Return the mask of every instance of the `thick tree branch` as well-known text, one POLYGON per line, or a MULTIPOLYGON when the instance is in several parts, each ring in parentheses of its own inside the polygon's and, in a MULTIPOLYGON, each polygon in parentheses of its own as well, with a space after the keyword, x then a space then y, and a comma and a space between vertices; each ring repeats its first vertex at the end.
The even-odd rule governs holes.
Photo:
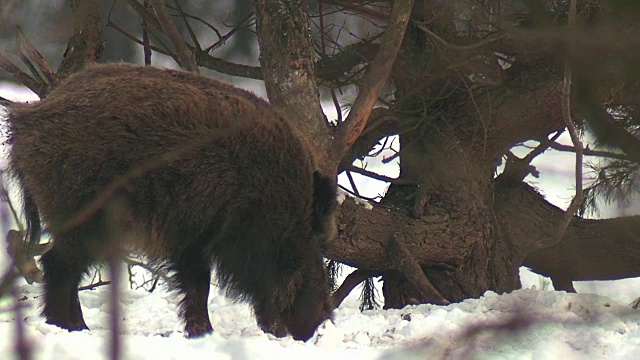
MULTIPOLYGON (((541 273, 559 272, 565 264, 574 280, 607 279, 640 276, 640 246, 638 242, 640 231, 639 217, 628 217, 600 220, 588 220, 575 216, 569 225, 562 242, 552 247, 555 233, 564 211, 551 204, 530 186, 523 183, 513 186, 498 179, 496 183, 495 208, 498 225, 505 239, 512 241, 508 246, 514 249, 513 260, 516 266, 524 261, 526 265, 541 273), (544 259, 554 253, 558 253, 544 266, 533 260, 533 256, 544 259), (611 252, 612 256, 601 256, 605 252, 611 252)), ((379 271, 397 268, 386 256, 388 243, 398 229, 404 229, 406 247, 421 267, 431 266, 457 268, 465 262, 464 254, 459 251, 465 247, 465 226, 459 218, 451 217, 431 202, 430 209, 432 213, 417 219, 406 211, 377 205, 372 209, 367 209, 347 197, 339 208, 337 220, 341 224, 337 238, 329 244, 327 258, 354 266, 379 271)))
POLYGON ((339 140, 344 142, 345 146, 344 151, 356 142, 366 126, 370 114, 383 86, 387 80, 400 48, 410 16, 413 5, 413 0, 400 0, 394 1, 389 21, 378 52, 372 64, 370 64, 362 84, 359 89, 359 93, 356 99, 349 115, 341 127, 339 140))
POLYGON ((326 158, 333 146, 330 134, 330 128, 323 115, 318 94, 318 88, 315 67, 315 50, 311 42, 310 25, 307 2, 300 0, 269 0, 271 1, 256 1, 256 27, 260 49, 260 62, 269 101, 289 116, 298 132, 302 134, 304 139, 308 140, 320 166, 328 174, 334 174, 338 162, 332 163, 326 158))
POLYGON ((165 4, 164 0, 150 0, 150 1, 156 12, 158 21, 164 35, 168 38, 175 50, 177 58, 180 64, 180 66, 186 70, 198 73, 199 71, 193 54, 186 45, 183 38, 172 19, 165 4))
POLYGON ((74 32, 68 43, 62 62, 59 67, 57 75, 58 79, 64 78, 84 68, 87 63, 92 63, 97 60, 102 49, 102 25, 100 13, 100 0, 71 0, 71 6, 73 17, 74 32))

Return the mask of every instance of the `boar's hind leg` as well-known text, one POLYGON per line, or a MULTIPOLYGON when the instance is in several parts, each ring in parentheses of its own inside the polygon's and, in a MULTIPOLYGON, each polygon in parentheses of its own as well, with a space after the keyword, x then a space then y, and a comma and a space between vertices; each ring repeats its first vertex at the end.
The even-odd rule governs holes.
POLYGON ((210 285, 211 271, 211 267, 209 263, 203 259, 199 249, 194 251, 186 251, 174 260, 173 267, 176 273, 174 278, 175 286, 185 295, 180 305, 180 313, 185 323, 185 330, 186 336, 190 338, 203 336, 213 331, 209 318, 207 306, 210 285))
POLYGON ((83 317, 78 295, 78 286, 83 274, 92 262, 90 254, 82 241, 76 241, 72 236, 68 236, 63 239, 54 239, 54 245, 48 252, 43 255, 41 260, 44 272, 45 295, 43 315, 48 323, 72 331, 88 329, 83 317), (64 245, 73 244, 72 249, 64 245))

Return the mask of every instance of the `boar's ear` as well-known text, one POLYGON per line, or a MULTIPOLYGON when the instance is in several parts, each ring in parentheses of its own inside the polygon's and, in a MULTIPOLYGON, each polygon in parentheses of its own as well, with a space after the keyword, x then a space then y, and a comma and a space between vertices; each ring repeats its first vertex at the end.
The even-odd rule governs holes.
POLYGON ((324 232, 327 224, 327 220, 331 217, 335 208, 337 187, 335 178, 328 177, 317 171, 315 171, 313 175, 313 228, 314 232, 324 232))

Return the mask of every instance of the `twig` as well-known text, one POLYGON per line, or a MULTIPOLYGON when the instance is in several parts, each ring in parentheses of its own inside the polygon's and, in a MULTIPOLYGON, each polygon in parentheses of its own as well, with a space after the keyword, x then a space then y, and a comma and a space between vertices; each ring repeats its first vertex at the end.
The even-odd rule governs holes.
POLYGON ((157 52, 161 54, 175 58, 174 54, 170 53, 169 51, 150 44, 145 45, 144 39, 140 40, 128 33, 123 29, 113 22, 107 18, 107 26, 111 27, 122 34, 126 37, 144 47, 149 49, 149 50, 157 52))
POLYGON ((243 28, 250 26, 250 20, 253 16, 253 12, 251 12, 227 33, 225 35, 221 35, 219 31, 214 27, 199 18, 194 16, 189 16, 195 19, 202 22, 207 26, 211 28, 216 33, 218 37, 218 41, 208 47, 203 51, 207 53, 220 47, 226 43, 226 41, 238 31, 243 28))
POLYGON ((23 322, 22 306, 19 302, 19 296, 17 290, 14 288, 12 291, 13 299, 15 303, 14 311, 15 313, 15 320, 16 342, 15 347, 20 360, 27 360, 32 359, 32 350, 30 345, 25 336, 25 332, 23 322))
MULTIPOLYGON (((555 235, 554 243, 559 243, 562 239, 575 213, 581 205, 584 199, 582 172, 583 155, 584 149, 577 132, 571 113, 571 94, 572 72, 570 61, 568 58, 565 64, 565 71, 562 92, 562 109, 563 117, 575 149, 576 158, 575 161, 575 181, 576 187, 575 194, 569 206, 564 213, 555 235)), ((575 30, 576 15, 577 9, 577 0, 571 0, 569 13, 568 24, 570 30, 575 30)), ((574 46, 573 42, 569 45, 574 46)))
POLYGON ((345 172, 351 186, 354 193, 355 193, 357 197, 361 197, 361 196, 356 185, 354 180, 350 171, 347 171, 345 172))
POLYGON ((563 132, 563 130, 559 130, 553 135, 551 139, 544 138, 544 140, 540 141, 539 145, 522 159, 528 163, 531 163, 533 160, 535 158, 546 151, 547 149, 551 147, 563 132))
POLYGON ((54 72, 50 67, 44 58, 36 48, 26 37, 19 26, 17 26, 18 37, 20 43, 25 49, 29 57, 38 67, 40 71, 45 77, 49 84, 53 83, 56 79, 56 76, 54 72))
POLYGON ((198 40, 196 35, 188 21, 188 17, 187 16, 182 9, 182 8, 177 0, 174 0, 175 6, 176 4, 175 8, 178 12, 183 20, 183 21, 191 39, 194 44, 194 46, 198 51, 202 51, 202 48, 198 40))
POLYGON ((78 290, 79 291, 89 290, 93 290, 98 287, 109 285, 111 285, 111 281, 105 281, 101 280, 96 283, 94 283, 84 286, 79 287, 78 290))
POLYGON ((36 68, 28 57, 18 49, 17 51, 16 49, 16 54, 18 57, 22 62, 28 69, 31 74, 32 78, 41 85, 42 89, 46 87, 46 83, 36 68))
POLYGON ((392 237, 387 246, 387 254, 391 263, 395 264, 398 271, 405 275, 408 281, 412 284, 422 297, 422 301, 442 305, 447 305, 451 303, 444 298, 425 276, 424 272, 406 246, 401 234, 396 232, 392 237))
POLYGON ((128 265, 131 266, 138 266, 151 273, 161 278, 166 281, 169 281, 169 277, 165 271, 162 271, 147 264, 130 258, 125 258, 124 262, 128 265))
POLYGON ((175 50, 180 66, 187 70, 198 74, 199 70, 194 55, 186 45, 182 37, 174 23, 163 0, 150 0, 156 12, 157 18, 163 33, 168 38, 175 50))
POLYGON ((16 66, 8 59, 1 54, 0 55, 0 68, 4 69, 8 73, 13 76, 16 80, 24 85, 41 98, 43 97, 44 93, 44 89, 40 83, 35 80, 26 73, 21 70, 16 66))
POLYGON ((467 51, 474 50, 480 48, 497 41, 505 38, 505 36, 500 36, 490 37, 472 44, 466 45, 457 45, 451 44, 439 36, 429 29, 424 25, 416 21, 412 21, 412 25, 419 29, 426 34, 426 35, 437 43, 449 49, 460 51, 467 51))
MULTIPOLYGON (((142 44, 143 48, 144 64, 147 66, 151 65, 152 49, 149 47, 151 46, 149 37, 148 24, 147 22, 143 17, 142 22, 142 44)), ((150 6, 147 0, 145 0, 142 6, 150 10, 150 6)))
POLYGON ((343 124, 341 132, 341 136, 347 148, 354 144, 360 136, 366 125, 370 114, 377 100, 381 90, 387 80, 398 53, 410 16, 413 5, 413 0, 398 0, 393 2, 390 18, 379 48, 374 60, 369 66, 351 111, 343 124))
MULTIPOLYGON (((604 157, 616 159, 620 160, 635 161, 630 157, 621 153, 615 153, 606 151, 594 150, 587 148, 583 149, 583 156, 591 156, 604 157)), ((553 141, 550 145, 550 148, 558 151, 567 152, 576 152, 577 150, 575 147, 561 144, 553 141)))
POLYGON ((353 172, 355 172, 368 177, 381 181, 393 183, 402 183, 403 181, 404 180, 400 179, 393 178, 383 175, 364 169, 355 166, 351 166, 348 170, 348 171, 353 172))
POLYGON ((122 224, 122 219, 128 217, 127 204, 125 200, 121 197, 117 197, 106 206, 107 234, 111 245, 107 257, 112 285, 110 289, 110 308, 111 312, 110 317, 110 360, 118 360, 121 356, 121 349, 122 345, 119 333, 121 308, 119 300, 121 288, 121 260, 123 257, 124 247, 123 240, 126 232, 122 224))

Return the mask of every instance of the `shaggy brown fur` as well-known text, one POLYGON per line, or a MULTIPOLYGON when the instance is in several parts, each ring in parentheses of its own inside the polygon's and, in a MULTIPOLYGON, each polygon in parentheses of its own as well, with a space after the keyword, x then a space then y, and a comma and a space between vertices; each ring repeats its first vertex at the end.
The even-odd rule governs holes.
POLYGON ((250 93, 209 78, 185 72, 121 64, 93 66, 65 80, 42 102, 12 108, 9 117, 12 147, 10 155, 11 170, 22 187, 31 241, 37 242, 40 235, 40 217, 49 226, 54 240, 53 248, 43 256, 45 290, 43 314, 48 322, 70 330, 86 329, 78 298, 77 286, 87 268, 103 258, 115 241, 109 238, 110 226, 129 229, 126 243, 159 264, 165 264, 175 272, 173 286, 185 295, 180 308, 188 337, 199 336, 212 331, 207 309, 211 267, 215 267, 218 279, 232 297, 249 301, 254 307, 259 324, 264 330, 282 336, 289 332, 295 339, 308 340, 320 323, 329 318, 332 308, 321 250, 328 234, 334 208, 335 182, 315 172, 309 153, 282 116, 263 101, 250 93), (87 221, 69 230, 64 226, 98 196, 114 181, 165 155, 201 143, 171 161, 134 178, 119 190, 117 197, 128 209, 117 225, 109 222, 105 206, 87 221))

